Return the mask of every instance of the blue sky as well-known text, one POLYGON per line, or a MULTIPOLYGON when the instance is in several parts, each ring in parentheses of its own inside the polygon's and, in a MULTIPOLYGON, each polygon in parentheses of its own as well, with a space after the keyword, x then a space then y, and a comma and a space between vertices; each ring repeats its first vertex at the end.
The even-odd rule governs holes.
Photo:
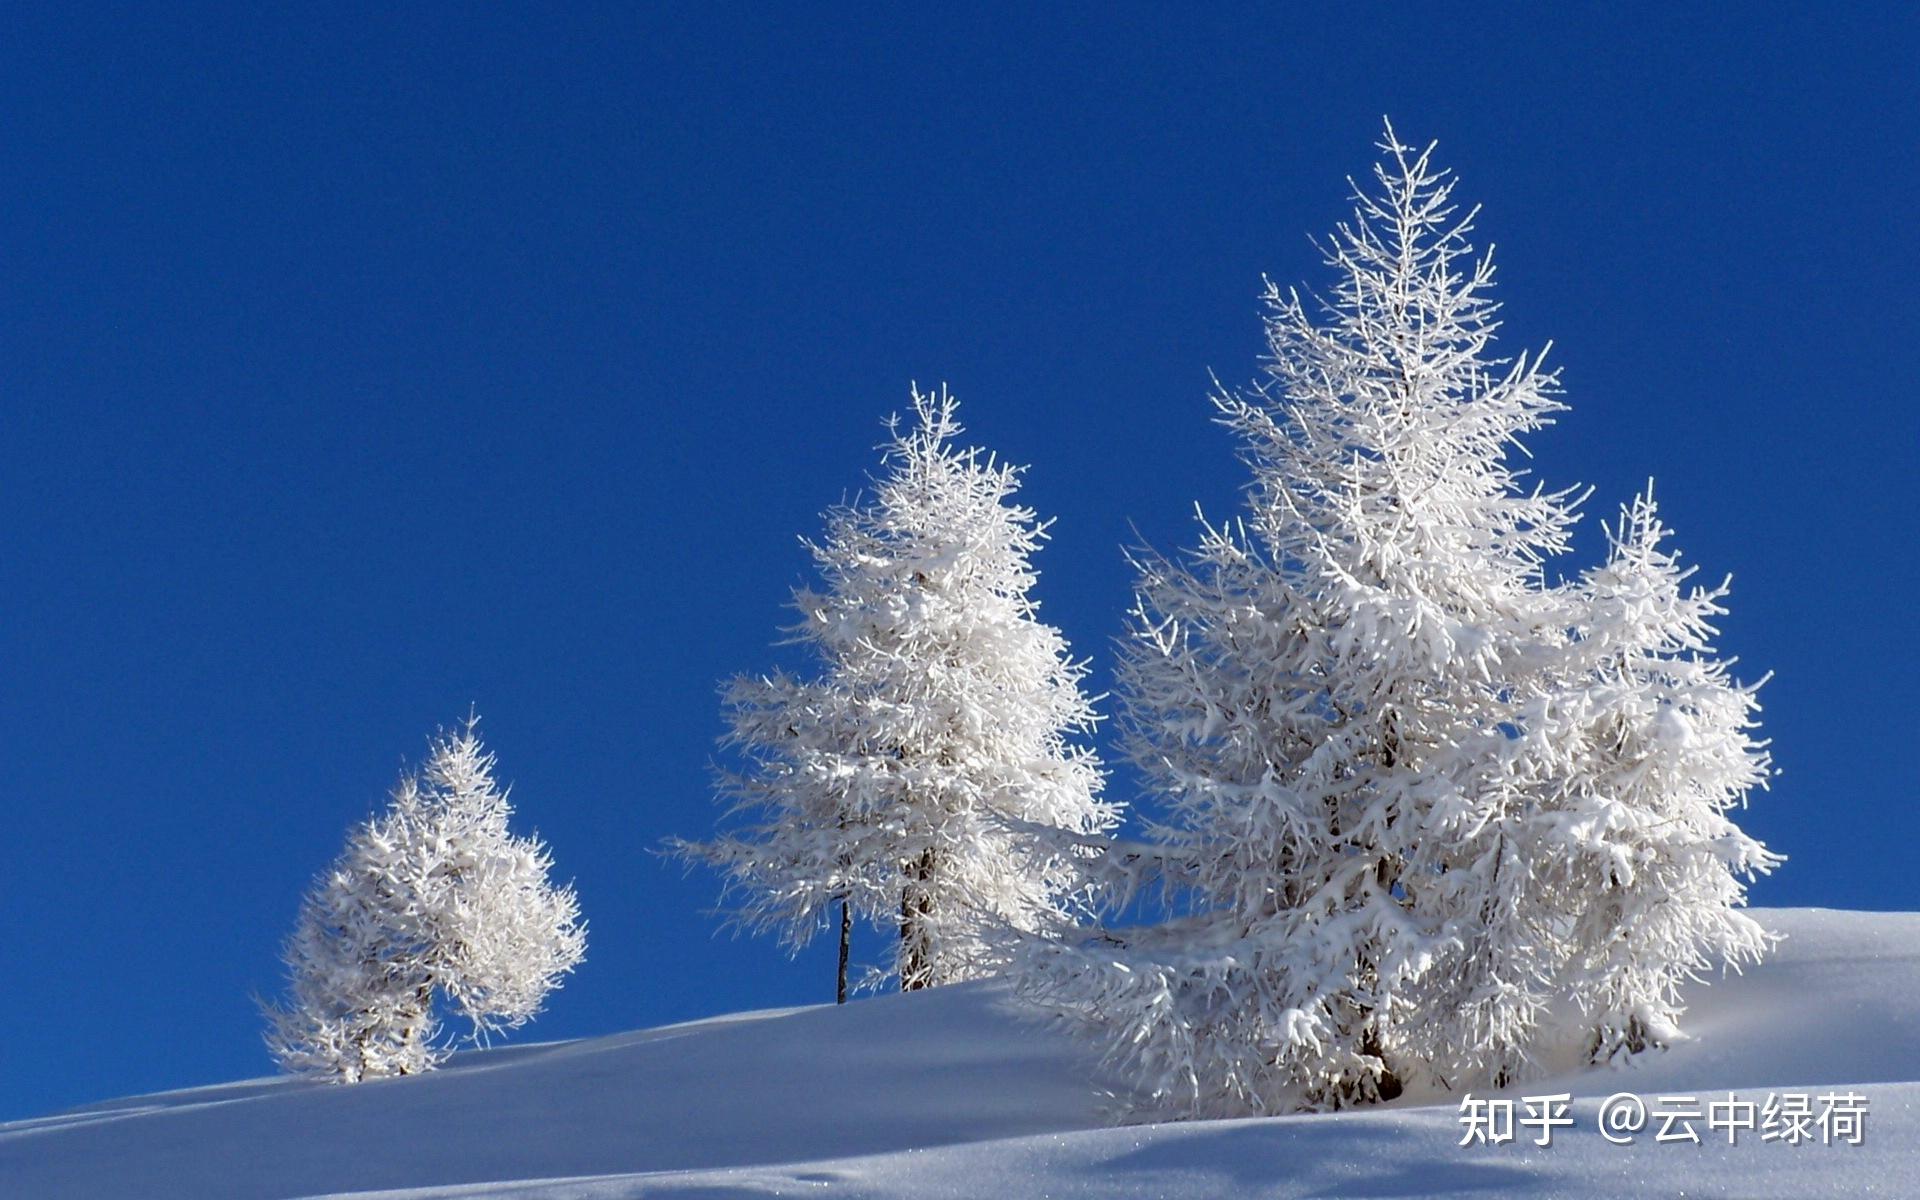
POLYGON ((592 921, 589 961, 526 1037, 571 1037, 832 995, 828 946, 788 963, 774 946, 713 934, 714 883, 656 859, 661 837, 706 831, 719 678, 785 661, 771 646, 821 508, 858 488, 910 380, 952 385, 975 439, 1032 468, 1024 498, 1059 520, 1041 561, 1043 609, 1105 678, 1130 587, 1122 543, 1188 544, 1193 504, 1230 512, 1243 476, 1205 403, 1209 370, 1239 381, 1255 370, 1260 279, 1322 279, 1308 239, 1345 214, 1345 176, 1366 170, 1383 112, 1408 139, 1437 139, 1500 252, 1509 349, 1554 341, 1573 409, 1532 444, 1543 480, 1595 485, 1585 538, 1650 475, 1687 557, 1736 583, 1723 643, 1764 691, 1781 776, 1746 824, 1792 861, 1754 892, 1760 904, 1916 909, 1913 737, 1916 466, 1916 18, 1908 5, 1771 13, 1677 6, 1241 8, 1005 6, 926 17, 741 6, 331 10, 318 16, 179 6, 150 10, 11 9, 0 64, 0 750, 8 816, 0 881, 0 1117, 269 1071, 250 994, 278 988, 277 950, 303 887, 439 726, 477 706, 526 826, 539 828, 592 921))

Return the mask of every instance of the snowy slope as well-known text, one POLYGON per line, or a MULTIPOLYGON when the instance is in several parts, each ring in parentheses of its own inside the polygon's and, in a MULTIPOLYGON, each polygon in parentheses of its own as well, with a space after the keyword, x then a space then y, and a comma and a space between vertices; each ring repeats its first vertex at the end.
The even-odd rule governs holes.
POLYGON ((272 1079, 116 1101, 52 1117, 0 1125, 0 1197, 22 1200, 369 1196, 598 1200, 633 1196, 1038 1197, 1224 1197, 1487 1195, 1920 1196, 1920 915, 1781 910, 1757 914, 1790 939, 1765 967, 1697 991, 1688 1023, 1697 1040, 1634 1070, 1577 1074, 1517 1091, 1575 1093, 1577 1128, 1558 1131, 1552 1146, 1463 1147, 1453 1101, 1365 1113, 1112 1129, 1099 1120, 1081 1052, 1008 1013, 998 985, 973 985, 833 1007, 754 1013, 586 1041, 471 1052, 434 1075, 339 1088, 272 1079), (1608 1145, 1594 1129, 1597 1099, 1618 1091, 1764 1097, 1768 1090, 1822 1092, 1851 1086, 1869 1098, 1864 1146, 1786 1145, 1747 1135, 1731 1150, 1716 1133, 1703 1145, 1608 1145))

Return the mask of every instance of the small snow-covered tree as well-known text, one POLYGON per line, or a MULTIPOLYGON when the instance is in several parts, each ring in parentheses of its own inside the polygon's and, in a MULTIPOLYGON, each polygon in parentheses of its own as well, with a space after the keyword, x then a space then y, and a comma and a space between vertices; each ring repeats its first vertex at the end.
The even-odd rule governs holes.
POLYGON ((1755 736, 1758 687, 1737 684, 1711 645, 1726 588, 1688 588, 1691 574, 1668 548, 1650 489, 1622 511, 1605 563, 1572 583, 1541 593, 1540 604, 1560 612, 1565 637, 1514 693, 1511 722, 1470 744, 1488 786, 1485 802, 1455 810, 1441 826, 1455 939, 1413 990, 1403 1051, 1455 1086, 1508 1082, 1532 1070, 1536 1026, 1551 1008, 1561 1009, 1555 1027, 1584 1021, 1592 1061, 1610 1061, 1678 1040, 1679 988, 1714 966, 1757 961, 1774 939, 1743 912, 1745 879, 1770 870, 1781 860, 1739 829, 1729 815, 1768 774, 1770 756, 1755 736))
POLYGON ((436 738, 421 774, 402 777, 386 810, 355 828, 342 855, 310 888, 285 951, 290 993, 285 1005, 269 1008, 268 1044, 285 1070, 346 1081, 429 1070, 448 1053, 441 1034, 443 1013, 465 1021, 470 1041, 522 1025, 540 1012, 546 996, 584 957, 585 932, 573 890, 549 883, 550 855, 538 837, 517 837, 507 828, 512 806, 493 780, 494 757, 483 749, 471 719, 461 731, 436 738))
MULTIPOLYGON (((393 915, 395 907, 404 903, 393 882, 407 853, 389 817, 375 817, 353 829, 343 854, 309 889, 283 954, 288 971, 288 994, 281 1005, 268 1007, 268 1045, 284 1071, 352 1083, 366 1078, 417 1073, 430 1069, 440 1058, 440 1019, 434 1008, 433 976, 425 961, 429 949, 393 915)), ((394 807, 409 803, 407 780, 395 794, 394 807)))
POLYGON ((1591 1058, 1603 1062, 1679 1038, 1679 987, 1715 964, 1758 960, 1774 939, 1737 907, 1745 903, 1742 879, 1771 870, 1781 859, 1737 827, 1729 815, 1755 786, 1765 787, 1771 762, 1764 743, 1755 739, 1758 685, 1739 685, 1711 645, 1727 584, 1711 589, 1686 586, 1693 572, 1663 545, 1668 535, 1649 490, 1622 511, 1606 565, 1588 573, 1573 593, 1584 611, 1574 655, 1581 671, 1528 718, 1562 759, 1545 807, 1562 813, 1567 835, 1533 865, 1545 884, 1567 898, 1565 984, 1588 1016, 1591 1058))
POLYGON ((1765 851, 1731 835, 1725 813, 1765 769, 1745 731, 1753 696, 1694 658, 1712 598, 1681 598, 1633 533, 1607 570, 1573 584, 1549 585, 1541 563, 1565 549, 1576 508, 1568 493, 1525 488, 1507 453, 1559 409, 1557 376, 1536 356, 1494 357, 1493 263, 1467 243, 1475 214, 1454 205, 1451 179, 1388 132, 1373 189, 1356 189, 1355 216, 1324 246, 1337 283, 1323 302, 1269 285, 1266 378, 1250 391, 1215 396, 1253 474, 1244 518, 1206 531, 1191 559, 1139 553, 1139 596, 1120 674, 1129 755, 1165 809, 1144 843, 1114 847, 1106 862, 1125 893, 1157 883, 1169 919, 1044 948, 1027 963, 1022 991, 1046 1009, 1089 1025, 1107 1045, 1138 1113, 1208 1115, 1340 1106, 1394 1097, 1413 1075, 1453 1084, 1512 1079, 1529 1069, 1544 1015, 1561 1003, 1589 1005, 1600 1041, 1630 1046, 1673 1014, 1673 985, 1712 953, 1756 953, 1761 935, 1731 908, 1743 898, 1737 875, 1766 867, 1765 851), (1688 759, 1655 736, 1677 713, 1714 728, 1688 759), (1660 616, 1607 615, 1632 590, 1665 588, 1660 616))
POLYGON ((1096 717, 1080 686, 1084 674, 1059 631, 1038 619, 1031 557, 1047 533, 1031 509, 1010 502, 1022 472, 972 449, 958 449, 955 401, 943 391, 913 394, 914 424, 894 428, 872 501, 831 509, 823 542, 810 544, 824 587, 796 592, 794 639, 812 650, 819 667, 810 679, 783 674, 737 679, 727 688, 728 741, 739 753, 738 767, 722 774, 719 791, 733 818, 711 842, 670 842, 676 853, 720 870, 734 921, 753 931, 777 933, 791 950, 808 944, 838 905, 843 999, 848 928, 855 916, 899 931, 892 971, 906 991, 997 971, 1017 935, 1061 929, 1084 890, 1082 839, 1115 823, 1114 810, 1100 799, 1102 772, 1094 751, 1072 738, 1091 729, 1096 717))

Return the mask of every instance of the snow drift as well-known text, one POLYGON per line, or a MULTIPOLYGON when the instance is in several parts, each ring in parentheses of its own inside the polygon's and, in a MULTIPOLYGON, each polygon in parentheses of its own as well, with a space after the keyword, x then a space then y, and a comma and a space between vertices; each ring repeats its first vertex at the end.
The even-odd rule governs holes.
POLYGON ((1457 1099, 1414 1096, 1388 1109, 1328 1115, 1113 1128, 1102 1120, 1087 1052, 1015 1014, 997 982, 829 1006, 753 1013, 583 1041, 466 1052, 435 1074, 341 1087, 275 1078, 122 1100, 0 1126, 0 1195, 13 1200, 198 1200, 340 1196, 594 1200, 640 1196, 1059 1197, 1532 1196, 1920 1196, 1920 915, 1760 909, 1755 915, 1788 939, 1762 967, 1690 991, 1689 1042, 1634 1069, 1577 1073, 1512 1089, 1510 1095, 1573 1092, 1576 1128, 1557 1131, 1551 1146, 1461 1147, 1457 1099), (1654 1144, 1650 1128, 1629 1147, 1606 1143, 1595 1129, 1595 1105, 1611 1093, 1726 1095, 1762 1100, 1767 1092, 1856 1090, 1868 1099, 1864 1145, 1781 1144, 1744 1133, 1738 1143, 1654 1144))

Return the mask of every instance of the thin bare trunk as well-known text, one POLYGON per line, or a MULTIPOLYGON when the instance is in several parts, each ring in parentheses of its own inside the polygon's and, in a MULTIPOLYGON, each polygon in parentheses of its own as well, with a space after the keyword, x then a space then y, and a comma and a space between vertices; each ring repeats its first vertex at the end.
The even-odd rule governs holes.
POLYGON ((840 918, 836 1004, 845 1004, 847 997, 847 986, 851 923, 850 903, 847 897, 842 897, 840 904, 840 918))

